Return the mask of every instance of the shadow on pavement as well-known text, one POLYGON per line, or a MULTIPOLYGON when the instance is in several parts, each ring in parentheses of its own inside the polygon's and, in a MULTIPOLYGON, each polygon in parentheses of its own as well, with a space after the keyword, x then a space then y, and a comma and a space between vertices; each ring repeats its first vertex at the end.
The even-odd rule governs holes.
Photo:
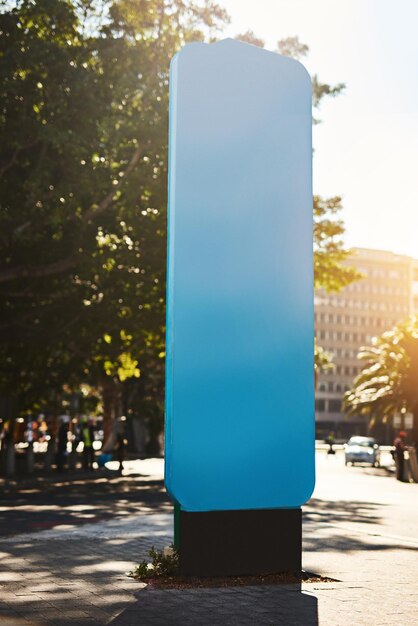
POLYGON ((363 470, 363 474, 370 476, 383 477, 392 477, 395 479, 395 465, 391 466, 383 466, 376 468, 368 466, 360 466, 363 470))
POLYGON ((4 507, 0 520, 0 537, 24 533, 36 532, 64 525, 77 526, 89 523, 95 523, 141 513, 155 511, 167 512, 172 510, 172 506, 167 497, 163 481, 151 477, 131 474, 127 477, 121 476, 114 472, 94 472, 88 475, 75 472, 68 474, 55 475, 55 481, 40 481, 27 485, 14 486, 0 496, 0 506, 4 507))
POLYGON ((369 552, 374 551, 384 551, 396 549, 411 551, 417 550, 415 545, 410 545, 406 542, 400 545, 399 541, 395 538, 384 534, 379 539, 379 525, 383 523, 382 509, 387 505, 380 503, 357 501, 328 501, 312 498, 303 509, 303 551, 315 552, 320 544, 321 551, 336 551, 343 553, 366 550, 369 552), (377 539, 371 541, 372 536, 377 539), (373 524, 378 528, 373 529, 373 524))
POLYGON ((299 585, 276 585, 271 586, 236 587, 203 589, 172 590, 143 590, 137 594, 137 601, 131 604, 117 617, 110 622, 111 626, 131 626, 141 624, 152 626, 180 625, 189 626, 203 625, 212 626, 252 625, 263 626, 269 624, 292 626, 318 626, 317 598, 309 593, 302 593, 299 585))
MULTIPOLYGON (((83 536, 78 534, 71 539, 63 534, 54 540, 37 538, 30 542, 3 541, 0 545, 3 562, 9 570, 8 583, 4 579, 0 584, 5 604, 0 609, 0 623, 9 626, 24 624, 35 626, 82 626, 95 623, 123 626, 135 625, 154 626, 178 625, 183 626, 249 625, 280 624, 284 626, 318 626, 317 599, 309 593, 302 593, 300 584, 195 589, 139 590, 138 584, 124 574, 132 565, 132 560, 139 561, 152 543, 159 549, 168 543, 168 523, 162 519, 160 533, 154 519, 155 536, 151 538, 146 530, 143 537, 129 537, 118 532, 113 539, 107 531, 105 536, 83 536)), ((138 519, 138 531, 144 521, 138 519)))
POLYGON ((303 507, 303 517, 304 521, 310 521, 332 523, 344 521, 351 522, 360 522, 366 524, 376 524, 381 522, 382 518, 380 511, 384 505, 380 503, 367 502, 361 501, 349 501, 345 500, 337 501, 326 501, 314 498, 311 498, 307 504, 303 507))

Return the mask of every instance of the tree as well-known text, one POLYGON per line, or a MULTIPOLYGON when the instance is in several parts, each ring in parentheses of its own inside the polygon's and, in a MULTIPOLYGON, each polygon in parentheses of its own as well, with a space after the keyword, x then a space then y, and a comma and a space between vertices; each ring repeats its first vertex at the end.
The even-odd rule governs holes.
POLYGON ((257 37, 252 30, 249 30, 244 33, 238 35, 234 38, 236 39, 245 43, 246 43, 259 47, 263 48, 265 44, 264 40, 260 38, 257 37))
POLYGON ((166 202, 169 61, 186 41, 210 38, 228 17, 215 3, 177 0, 119 0, 93 3, 89 0, 22 0, 4 3, 0 21, 0 69, 4 79, 0 91, 0 175, 3 189, 0 207, 0 243, 2 251, 0 267, 0 336, 1 340, 0 389, 19 393, 22 409, 41 408, 43 404, 60 404, 64 384, 75 390, 83 381, 101 388, 106 416, 124 408, 137 411, 150 406, 149 397, 153 394, 160 425, 162 420, 164 364, 166 202), (131 393, 136 380, 139 392, 131 393))
MULTIPOLYGON (((11 0, 3 3, 0 18, 0 69, 3 79, 0 89, 0 175, 2 190, 0 205, 0 396, 18 395, 21 410, 50 408, 58 412, 63 401, 84 383, 99 389, 107 418, 120 411, 145 414, 160 429, 163 415, 164 359, 166 201, 169 61, 177 50, 190 40, 213 40, 228 18, 224 11, 210 0, 11 0)), ((344 229, 335 219, 338 202, 317 200, 316 285, 336 287, 343 272, 345 282, 350 278, 341 264, 345 252, 338 240, 344 229)), ((314 79, 314 101, 317 108, 325 95, 334 95, 343 88, 324 85, 314 79)), ((245 39, 260 44, 252 32, 245 39)))
POLYGON ((329 369, 333 368, 332 359, 332 354, 326 351, 320 346, 317 343, 315 337, 314 352, 314 364, 315 384, 315 388, 316 388, 320 371, 325 371, 329 369))
POLYGON ((414 422, 412 437, 417 447, 418 441, 418 317, 414 316, 397 325, 391 330, 386 332, 374 339, 372 346, 361 348, 358 357, 366 363, 360 374, 354 379, 352 389, 345 393, 345 407, 348 414, 363 414, 369 416, 372 425, 377 421, 388 422, 396 413, 413 412, 414 422))
POLYGON ((340 290, 354 281, 362 278, 362 274, 347 263, 352 253, 344 245, 343 236, 345 231, 343 221, 336 216, 342 208, 340 196, 325 199, 320 196, 316 195, 314 201, 314 285, 316 289, 322 288, 329 292, 340 290))

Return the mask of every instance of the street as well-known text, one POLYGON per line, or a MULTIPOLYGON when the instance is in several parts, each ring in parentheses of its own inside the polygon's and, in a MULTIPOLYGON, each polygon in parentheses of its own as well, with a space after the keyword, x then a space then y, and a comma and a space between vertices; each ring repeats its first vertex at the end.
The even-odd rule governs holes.
POLYGON ((333 456, 322 454, 316 454, 317 479, 315 491, 309 504, 304 509, 306 519, 335 524, 353 534, 364 534, 370 536, 380 536, 393 539, 403 543, 418 543, 418 491, 414 485, 395 481, 393 471, 387 471, 392 465, 392 456, 387 452, 382 453, 382 468, 375 468, 368 466, 344 466, 343 451, 333 456))
POLYGON ((161 548, 172 541, 172 508, 165 494, 162 481, 163 462, 159 459, 128 462, 126 477, 104 472, 35 483, 22 483, 18 489, 6 489, 1 501, 0 538, 0 624, 28 626, 107 624, 122 626, 130 624, 158 625, 173 624, 247 624, 344 625, 416 624, 418 570, 417 555, 418 501, 416 484, 399 483, 388 468, 345 467, 342 451, 333 456, 317 452, 317 485, 313 497, 304 508, 304 544, 303 561, 305 570, 332 578, 335 582, 306 583, 295 585, 174 590, 141 589, 140 584, 127 577, 125 573, 146 556, 150 546, 161 548))

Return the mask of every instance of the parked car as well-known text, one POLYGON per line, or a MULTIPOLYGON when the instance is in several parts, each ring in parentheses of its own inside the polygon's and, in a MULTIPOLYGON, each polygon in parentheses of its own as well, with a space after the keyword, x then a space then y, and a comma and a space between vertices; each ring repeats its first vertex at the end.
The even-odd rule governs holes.
POLYGON ((368 463, 375 467, 380 467, 380 449, 374 438, 359 436, 353 436, 345 445, 345 466, 349 463, 353 465, 356 463, 368 463))

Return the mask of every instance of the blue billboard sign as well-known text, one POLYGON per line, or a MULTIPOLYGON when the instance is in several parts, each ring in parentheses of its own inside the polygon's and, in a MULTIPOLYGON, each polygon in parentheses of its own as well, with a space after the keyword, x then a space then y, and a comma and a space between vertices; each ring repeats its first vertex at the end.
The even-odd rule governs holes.
POLYGON ((172 498, 186 511, 203 511, 300 507, 311 495, 314 483, 314 386, 313 267, 311 161, 311 81, 304 67, 297 61, 231 39, 212 44, 194 43, 185 46, 171 61, 170 104, 166 405, 166 487, 172 498))

